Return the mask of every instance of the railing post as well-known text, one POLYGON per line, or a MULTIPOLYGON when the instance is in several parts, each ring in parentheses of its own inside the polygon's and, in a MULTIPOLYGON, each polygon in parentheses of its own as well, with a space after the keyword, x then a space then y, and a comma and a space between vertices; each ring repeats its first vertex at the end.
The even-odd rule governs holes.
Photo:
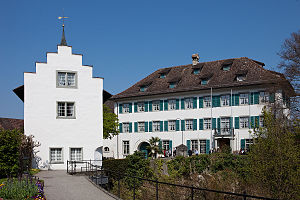
POLYGON ((133 183, 133 200, 135 200, 135 178, 132 180, 134 180, 133 183))
POLYGON ((243 200, 246 200, 247 196, 246 198, 246 191, 243 192, 244 197, 243 195, 243 200))
POLYGON ((194 198, 194 191, 192 186, 191 191, 191 200, 195 199, 194 198))
POLYGON ((69 166, 68 163, 69 161, 67 159, 67 172, 68 174, 68 170, 69 166))
POLYGON ((158 181, 156 179, 156 200, 160 199, 157 197, 159 196, 158 193, 158 181))

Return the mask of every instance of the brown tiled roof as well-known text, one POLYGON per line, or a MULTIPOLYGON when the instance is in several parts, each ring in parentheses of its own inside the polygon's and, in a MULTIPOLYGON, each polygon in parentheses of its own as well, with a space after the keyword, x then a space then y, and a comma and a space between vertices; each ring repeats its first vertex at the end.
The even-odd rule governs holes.
POLYGON ((193 74, 193 69, 198 67, 191 64, 178 66, 159 69, 119 94, 114 95, 111 99, 116 100, 124 98, 155 95, 179 92, 194 91, 215 88, 233 87, 255 85, 271 83, 272 84, 279 84, 281 86, 286 85, 285 89, 289 91, 290 95, 296 94, 290 84, 281 73, 271 71, 263 68, 265 64, 245 57, 231 59, 221 60, 216 61, 199 63, 200 68, 202 68, 199 74, 193 74), (246 73, 246 80, 239 82, 236 81, 236 75, 242 73, 246 73), (169 88, 170 80, 176 80, 180 80, 175 88, 169 88), (210 78, 207 85, 201 85, 200 83, 202 78, 210 78), (166 78, 160 78, 159 74, 166 71, 166 69, 170 70, 166 76, 166 78), (222 66, 226 65, 231 64, 231 67, 229 71, 223 71, 222 66), (140 91, 140 86, 148 84, 147 88, 144 92, 140 91))
POLYGON ((15 129, 23 129, 24 125, 24 121, 23 119, 19 119, 5 118, 0 118, 0 129, 10 130, 15 129))

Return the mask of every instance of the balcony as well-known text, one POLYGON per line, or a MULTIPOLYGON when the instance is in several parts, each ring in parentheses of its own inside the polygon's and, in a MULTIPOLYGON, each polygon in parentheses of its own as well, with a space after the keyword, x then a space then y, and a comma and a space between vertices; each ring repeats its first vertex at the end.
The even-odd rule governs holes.
POLYGON ((232 137, 234 134, 234 129, 232 128, 222 128, 218 129, 214 129, 214 136, 217 137, 229 137, 227 136, 232 137))

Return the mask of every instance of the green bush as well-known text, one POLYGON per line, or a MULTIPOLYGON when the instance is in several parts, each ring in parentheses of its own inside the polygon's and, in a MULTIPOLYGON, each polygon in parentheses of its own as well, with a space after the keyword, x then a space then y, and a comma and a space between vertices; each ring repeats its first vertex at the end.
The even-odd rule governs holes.
POLYGON ((0 197, 6 199, 22 200, 30 198, 34 196, 38 195, 38 188, 35 184, 35 182, 31 182, 27 180, 22 180, 20 181, 16 179, 10 179, 0 186, 0 197))
POLYGON ((128 159, 108 159, 103 161, 103 168, 106 170, 108 170, 119 173, 118 175, 114 173, 112 173, 112 176, 116 176, 116 178, 118 178, 122 179, 124 176, 122 175, 126 173, 126 169, 128 168, 128 163, 129 165, 128 159))

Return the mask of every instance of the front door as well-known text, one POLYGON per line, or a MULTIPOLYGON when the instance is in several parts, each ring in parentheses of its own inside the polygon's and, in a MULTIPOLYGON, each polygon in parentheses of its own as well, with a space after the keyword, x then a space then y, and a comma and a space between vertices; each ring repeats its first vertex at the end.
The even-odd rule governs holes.
POLYGON ((226 138, 222 138, 218 139, 218 148, 222 151, 224 151, 226 148, 226 150, 230 148, 230 139, 226 138))

